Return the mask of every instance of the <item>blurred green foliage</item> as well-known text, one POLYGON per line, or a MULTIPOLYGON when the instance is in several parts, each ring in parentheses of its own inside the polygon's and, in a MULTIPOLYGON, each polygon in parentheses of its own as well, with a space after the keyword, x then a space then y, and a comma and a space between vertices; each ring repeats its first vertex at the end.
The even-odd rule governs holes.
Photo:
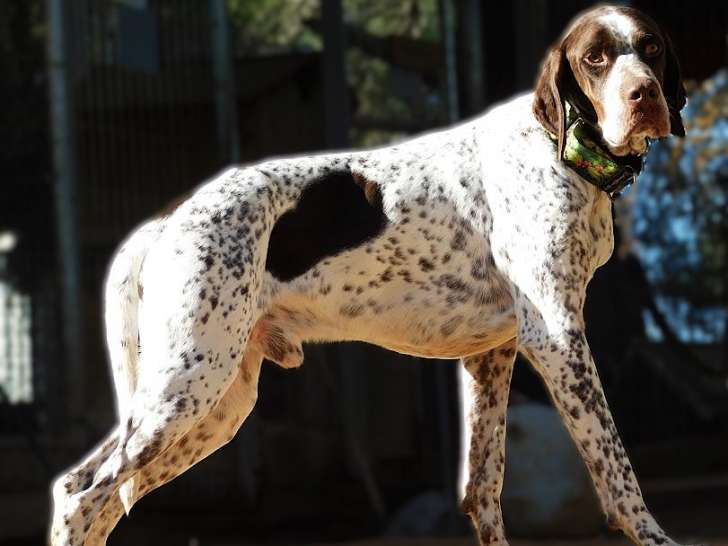
POLYGON ((638 183, 634 227, 651 280, 661 294, 674 302, 673 314, 685 324, 697 325, 708 337, 719 337, 724 309, 728 304, 728 276, 726 272, 728 261, 728 70, 723 69, 694 88, 689 96, 688 104, 682 113, 687 133, 685 139, 671 138, 655 143, 649 155, 645 170, 638 183))
POLYGON ((307 21, 318 16, 319 4, 318 0, 227 0, 228 13, 235 30, 235 50, 238 55, 258 55, 316 50, 321 48, 321 37, 306 25, 307 21))
POLYGON ((403 0, 399 1, 383 0, 343 0, 345 15, 347 21, 360 27, 370 33, 377 36, 398 35, 427 40, 436 41, 439 37, 437 4, 436 0, 403 0))
MULTIPOLYGON (((395 66, 386 59, 368 54, 354 44, 347 50, 347 78, 352 94, 354 120, 363 120, 363 126, 355 127, 351 130, 352 144, 359 146, 373 146, 401 138, 411 131, 436 125, 442 120, 443 114, 439 88, 425 83, 421 75, 395 66)), ((323 40, 320 31, 320 0, 227 0, 231 21, 235 30, 235 50, 237 55, 250 56, 286 54, 321 50, 323 40)), ((439 35, 437 0, 343 0, 344 21, 348 26, 376 38, 399 37, 436 43, 439 35)))
MULTIPOLYGON (((238 53, 254 55, 316 50, 321 48, 321 36, 307 24, 320 18, 320 0, 226 0, 232 23, 236 29, 236 46, 238 53)), ((437 0, 343 0, 344 19, 347 23, 358 27, 376 36, 399 35, 428 40, 436 40, 438 35, 437 0)))

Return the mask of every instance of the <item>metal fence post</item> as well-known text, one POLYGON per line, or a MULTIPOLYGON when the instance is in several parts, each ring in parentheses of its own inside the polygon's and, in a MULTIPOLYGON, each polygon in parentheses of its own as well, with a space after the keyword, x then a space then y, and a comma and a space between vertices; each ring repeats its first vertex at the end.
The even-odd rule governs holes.
POLYGON ((229 23, 225 0, 210 0, 210 13, 212 41, 212 58, 215 87, 215 96, 217 120, 218 141, 223 159, 226 163, 238 163, 240 158, 237 107, 236 102, 234 61, 230 43, 229 23))
POLYGON ((60 382, 65 403, 54 409, 60 410, 60 416, 53 410, 57 422, 62 422, 63 417, 73 420, 79 417, 83 407, 84 371, 83 344, 82 340, 83 312, 81 281, 81 249, 78 213, 76 157, 73 104, 68 42, 66 11, 68 4, 65 0, 47 0, 48 33, 47 46, 47 58, 49 77, 49 98, 54 174, 54 194, 57 230, 57 252, 59 257, 61 298, 62 336, 64 352, 63 364, 53 371, 60 382))
POLYGON ((349 131, 351 124, 351 114, 349 104, 349 94, 346 77, 346 40, 343 20, 341 0, 322 0, 321 6, 322 18, 322 33, 324 45, 322 57, 325 107, 325 135, 327 149, 341 149, 349 146, 349 131))
POLYGON ((457 75, 457 69, 455 35, 455 17, 453 5, 451 0, 439 0, 438 4, 440 23, 440 35, 443 52, 444 62, 443 70, 446 113, 446 123, 455 123, 459 118, 459 99, 457 75))
MULTIPOLYGON (((448 535, 454 533, 456 526, 456 482, 454 457, 451 451, 455 434, 451 417, 451 409, 453 402, 451 389, 452 363, 443 361, 434 363, 436 426, 440 444, 439 462, 440 466, 442 493, 449 505, 446 522, 448 535)), ((440 23, 440 37, 444 55, 444 64, 443 69, 446 112, 446 120, 449 125, 459 120, 460 114, 455 35, 456 27, 454 8, 452 0, 439 0, 438 4, 440 23)))

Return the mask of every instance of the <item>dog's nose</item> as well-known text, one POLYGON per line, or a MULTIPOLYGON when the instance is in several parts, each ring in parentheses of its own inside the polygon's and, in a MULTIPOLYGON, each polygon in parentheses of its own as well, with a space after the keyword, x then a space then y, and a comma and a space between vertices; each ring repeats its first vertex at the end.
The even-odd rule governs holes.
POLYGON ((637 82, 629 91, 627 97, 630 103, 635 104, 643 102, 653 102, 657 100, 659 96, 659 90, 658 85, 653 79, 645 79, 637 82))

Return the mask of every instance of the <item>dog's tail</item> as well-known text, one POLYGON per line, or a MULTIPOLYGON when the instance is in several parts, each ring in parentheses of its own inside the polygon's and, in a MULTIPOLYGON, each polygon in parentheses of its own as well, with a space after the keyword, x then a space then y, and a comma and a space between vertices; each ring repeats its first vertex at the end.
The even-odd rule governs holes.
MULTIPOLYGON (((115 255, 108 272, 105 285, 105 321, 107 344, 116 394, 117 410, 119 422, 123 423, 127 419, 133 394, 137 386, 139 349, 138 314, 139 301, 143 296, 143 286, 138 282, 144 259, 150 246, 159 236, 163 229, 164 219, 148 221, 139 228, 124 242, 115 255)), ((135 496, 135 485, 130 479, 120 487, 119 494, 128 515, 135 496)))

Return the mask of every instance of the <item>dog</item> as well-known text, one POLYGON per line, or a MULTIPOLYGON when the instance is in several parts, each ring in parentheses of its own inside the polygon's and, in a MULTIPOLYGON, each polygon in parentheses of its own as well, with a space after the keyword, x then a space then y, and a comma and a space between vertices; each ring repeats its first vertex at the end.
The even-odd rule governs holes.
POLYGON ((583 307, 587 282, 613 252, 612 199, 635 175, 649 139, 685 134, 679 113, 686 101, 671 41, 654 21, 633 8, 601 6, 577 16, 547 55, 535 89, 458 126, 381 149, 268 160, 247 167, 229 169, 205 183, 171 211, 143 225, 120 247, 110 267, 105 292, 107 340, 117 396, 119 424, 88 457, 53 483, 54 511, 49 540, 52 546, 101 546, 119 519, 142 496, 180 474, 231 439, 256 403, 258 376, 263 358, 290 369, 302 365, 302 342, 360 340, 411 355, 462 360, 467 385, 463 401, 471 407, 468 460, 463 473, 463 511, 471 517, 481 545, 506 545, 499 500, 503 478, 506 405, 515 355, 520 350, 538 371, 587 465, 609 523, 641 546, 675 545, 650 514, 610 414, 584 332, 583 307))

